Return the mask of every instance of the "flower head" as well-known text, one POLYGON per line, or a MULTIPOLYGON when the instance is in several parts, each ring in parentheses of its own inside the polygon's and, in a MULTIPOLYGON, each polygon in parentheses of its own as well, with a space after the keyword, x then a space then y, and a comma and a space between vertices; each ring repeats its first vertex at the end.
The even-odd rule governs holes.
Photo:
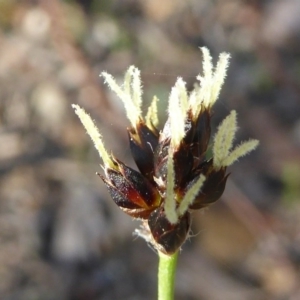
POLYGON ((249 140, 232 149, 237 126, 236 121, 236 112, 232 111, 224 120, 219 127, 215 135, 212 148, 213 156, 207 159, 206 155, 211 134, 210 120, 212 107, 218 97, 225 78, 229 60, 229 54, 222 53, 214 69, 209 51, 202 47, 203 59, 203 74, 197 77, 199 82, 193 91, 188 92, 182 78, 178 78, 169 96, 168 118, 162 130, 158 130, 157 104, 158 100, 155 96, 144 119, 142 112, 142 87, 139 70, 132 65, 126 73, 123 85, 119 86, 110 74, 105 72, 101 74, 104 78, 106 83, 119 97, 123 101, 127 116, 132 126, 127 129, 131 152, 139 172, 127 166, 106 151, 100 134, 94 123, 84 110, 77 105, 72 105, 94 143, 103 161, 103 167, 105 175, 98 174, 105 184, 114 202, 126 213, 133 217, 143 219, 143 229, 138 232, 158 250, 166 254, 171 254, 177 251, 188 237, 192 210, 203 208, 216 201, 220 198, 224 190, 228 176, 226 172, 228 166, 238 159, 256 148, 258 144, 258 140, 249 140))

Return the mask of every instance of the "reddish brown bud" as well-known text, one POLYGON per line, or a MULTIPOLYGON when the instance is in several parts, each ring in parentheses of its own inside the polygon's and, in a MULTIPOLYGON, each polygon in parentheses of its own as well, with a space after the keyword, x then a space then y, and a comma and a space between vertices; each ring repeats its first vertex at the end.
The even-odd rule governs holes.
POLYGON ((128 131, 130 146, 132 155, 135 162, 137 166, 143 175, 153 182, 154 168, 153 170, 154 160, 154 151, 158 144, 158 132, 154 130, 154 126, 152 130, 147 127, 143 122, 139 122, 136 129, 132 128, 127 129, 128 131))
MULTIPOLYGON (((189 174, 192 168, 193 164, 193 157, 191 152, 187 144, 181 143, 179 147, 174 151, 173 156, 174 163, 175 183, 175 188, 180 188, 186 185, 186 178, 189 174)), ((169 137, 159 144, 155 152, 154 161, 154 171, 155 177, 160 178, 164 181, 166 188, 167 167, 167 163, 168 159, 170 142, 169 137)))
POLYGON ((183 142, 182 142, 177 150, 177 151, 174 152, 173 157, 174 164, 175 182, 175 189, 182 189, 186 184, 186 180, 192 170, 193 164, 194 159, 191 151, 189 145, 187 145, 183 142))
POLYGON ((106 185, 114 202, 125 212, 131 216, 146 219, 154 209, 159 206, 161 202, 161 198, 159 194, 149 181, 138 172, 130 168, 119 161, 115 160, 117 162, 119 170, 109 169, 111 168, 106 169, 106 179, 103 175, 98 174, 106 185))
POLYGON ((187 118, 185 122, 185 135, 178 148, 174 153, 174 157, 173 158, 174 162, 175 180, 177 187, 181 189, 185 186, 187 182, 187 178, 191 174, 192 168, 198 165, 203 159, 209 143, 211 129, 210 128, 210 111, 206 108, 202 107, 200 114, 194 119, 190 110, 187 114, 187 118))
POLYGON ((162 252, 168 255, 175 253, 179 249, 186 239, 189 232, 190 226, 190 214, 187 212, 180 218, 176 224, 171 224, 166 217, 163 206, 152 212, 149 217, 148 222, 149 227, 151 232, 154 239, 157 244, 157 248, 162 252))
POLYGON ((154 174, 156 178, 161 178, 165 181, 166 180, 167 172, 167 164, 168 152, 170 144, 170 139, 168 138, 161 141, 160 141, 156 150, 155 149, 154 158, 154 174))
POLYGON ((201 174, 205 174, 206 178, 202 187, 195 199, 194 203, 190 207, 190 209, 199 209, 217 201, 222 195, 224 191, 227 179, 229 174, 226 175, 226 166, 218 170, 213 169, 212 164, 212 159, 210 161, 203 163, 198 176, 191 181, 189 183, 186 189, 187 191, 198 179, 201 174))

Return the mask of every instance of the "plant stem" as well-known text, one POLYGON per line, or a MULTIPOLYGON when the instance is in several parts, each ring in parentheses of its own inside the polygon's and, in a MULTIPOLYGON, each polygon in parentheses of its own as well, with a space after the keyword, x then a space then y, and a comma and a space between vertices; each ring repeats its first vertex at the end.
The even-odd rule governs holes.
POLYGON ((159 253, 159 257, 158 278, 158 300, 173 300, 174 298, 174 289, 175 277, 178 254, 178 251, 176 252, 170 256, 168 256, 160 252, 159 253))

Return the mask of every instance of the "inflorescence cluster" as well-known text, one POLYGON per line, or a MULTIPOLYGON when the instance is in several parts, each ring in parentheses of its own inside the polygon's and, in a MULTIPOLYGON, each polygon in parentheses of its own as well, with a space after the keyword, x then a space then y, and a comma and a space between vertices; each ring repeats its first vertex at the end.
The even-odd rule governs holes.
POLYGON ((118 96, 123 102, 131 127, 127 129, 132 156, 140 172, 129 167, 106 151, 103 143, 101 134, 88 114, 77 105, 72 105, 94 143, 103 161, 103 167, 105 175, 98 174, 105 184, 114 202, 126 213, 134 218, 143 219, 143 229, 136 231, 141 235, 157 250, 168 255, 175 253, 181 246, 189 235, 190 227, 190 215, 193 210, 204 208, 219 199, 225 188, 227 177, 226 168, 238 159, 256 148, 258 144, 258 140, 250 140, 242 143, 233 149, 233 142, 237 128, 235 111, 231 111, 219 126, 213 140, 212 151, 212 157, 208 158, 206 154, 209 144, 211 133, 210 121, 212 112, 212 108, 218 97, 225 78, 229 60, 229 54, 221 53, 216 68, 213 68, 211 56, 207 48, 201 48, 203 55, 203 75, 197 77, 198 83, 192 91, 188 92, 182 78, 178 78, 170 93, 168 111, 168 118, 162 130, 158 130, 157 104, 158 100, 155 96, 144 118, 141 111, 142 99, 142 91, 140 71, 132 65, 126 73, 123 85, 119 86, 111 75, 105 72, 101 74, 107 84, 118 96))

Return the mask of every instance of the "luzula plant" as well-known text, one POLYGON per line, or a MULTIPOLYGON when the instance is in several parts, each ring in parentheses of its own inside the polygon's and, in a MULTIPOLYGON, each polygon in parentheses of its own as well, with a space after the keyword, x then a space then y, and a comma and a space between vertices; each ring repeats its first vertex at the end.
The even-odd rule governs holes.
MULTIPOLYGON (((213 139, 212 148, 212 157, 207 158, 207 151, 211 135, 210 121, 212 113, 212 108, 218 97, 225 78, 229 60, 229 54, 222 53, 215 68, 213 68, 211 55, 206 48, 202 48, 203 58, 203 74, 197 77, 198 83, 192 91, 188 92, 182 78, 178 78, 169 96, 168 119, 160 132, 158 128, 157 104, 158 100, 155 96, 144 118, 141 111, 142 99, 142 91, 140 71, 132 65, 126 73, 123 85, 119 86, 111 75, 105 72, 101 74, 107 84, 117 95, 123 101, 127 115, 131 125, 127 130, 132 155, 139 171, 132 169, 116 158, 105 149, 101 135, 89 115, 77 105, 72 106, 94 143, 103 161, 104 175, 98 174, 103 181, 115 203, 126 213, 132 217, 142 219, 142 227, 135 232, 146 239, 159 254, 162 259, 166 259, 174 257, 189 235, 191 220, 191 213, 195 210, 203 208, 218 200, 224 191, 228 175, 226 171, 228 166, 257 147, 258 140, 249 140, 233 148, 233 142, 237 128, 235 111, 231 111, 219 127, 213 139)), ((172 299, 171 292, 169 296, 163 297, 160 290, 160 299, 172 299)))

